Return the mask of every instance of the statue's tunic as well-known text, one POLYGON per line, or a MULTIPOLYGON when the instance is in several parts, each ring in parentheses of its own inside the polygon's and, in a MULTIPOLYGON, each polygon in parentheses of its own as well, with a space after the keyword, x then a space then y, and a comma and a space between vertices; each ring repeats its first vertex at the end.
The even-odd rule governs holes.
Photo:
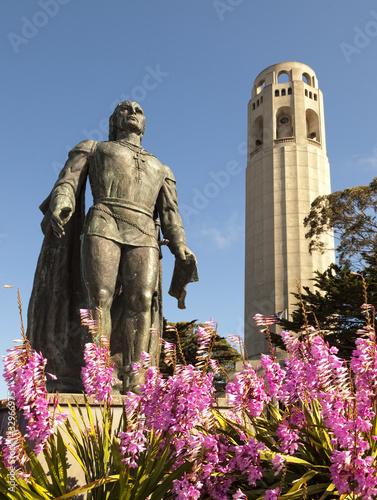
POLYGON ((88 176, 93 196, 93 205, 87 214, 83 231, 83 235, 96 235, 116 242, 123 245, 158 247, 158 229, 157 214, 161 221, 162 234, 169 242, 169 247, 174 252, 179 242, 185 244, 185 237, 181 218, 179 214, 175 179, 169 167, 161 163, 154 156, 143 149, 126 142, 99 142, 87 140, 77 145, 69 154, 69 158, 52 191, 50 206, 53 211, 60 197, 64 197, 66 205, 75 210, 76 196, 88 176))

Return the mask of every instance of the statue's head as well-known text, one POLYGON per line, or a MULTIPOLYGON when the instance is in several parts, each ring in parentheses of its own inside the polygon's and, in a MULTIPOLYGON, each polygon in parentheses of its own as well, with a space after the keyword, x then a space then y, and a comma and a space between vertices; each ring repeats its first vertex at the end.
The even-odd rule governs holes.
POLYGON ((117 139, 117 132, 123 130, 133 132, 141 136, 144 134, 146 121, 144 113, 141 107, 138 103, 126 100, 118 104, 110 118, 109 123, 109 141, 113 141, 117 139))

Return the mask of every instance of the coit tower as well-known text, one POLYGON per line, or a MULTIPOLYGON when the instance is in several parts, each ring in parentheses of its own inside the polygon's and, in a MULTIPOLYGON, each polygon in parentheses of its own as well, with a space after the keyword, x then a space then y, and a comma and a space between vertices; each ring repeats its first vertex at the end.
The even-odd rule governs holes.
POLYGON ((324 254, 317 253, 309 254, 303 221, 310 211, 311 202, 318 196, 330 193, 330 174, 326 148, 323 99, 314 71, 307 65, 295 62, 285 62, 268 67, 256 77, 252 90, 252 96, 248 106, 248 158, 246 176, 246 237, 245 270, 245 341, 249 358, 254 359, 268 351, 267 342, 254 324, 253 317, 256 313, 268 315, 283 311, 289 316, 297 300, 290 294, 296 291, 296 280, 303 286, 309 285, 315 270, 324 271, 334 259, 333 239, 330 235, 325 242, 332 250, 324 254))

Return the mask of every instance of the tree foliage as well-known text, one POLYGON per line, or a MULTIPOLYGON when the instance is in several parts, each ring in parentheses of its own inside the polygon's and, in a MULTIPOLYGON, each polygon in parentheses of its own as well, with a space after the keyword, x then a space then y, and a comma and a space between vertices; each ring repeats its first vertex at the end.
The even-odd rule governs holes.
MULTIPOLYGON (((339 350, 341 356, 349 360, 355 345, 355 341, 358 336, 355 332, 365 324, 365 317, 362 313, 361 305, 366 302, 361 275, 364 277, 367 288, 367 303, 377 304, 377 254, 362 254, 365 267, 359 271, 359 275, 352 274, 348 265, 339 266, 334 264, 330 265, 328 269, 321 273, 317 271, 313 279, 313 287, 303 287, 301 298, 299 293, 294 294, 298 301, 296 308, 292 314, 292 321, 281 320, 282 329, 298 332, 302 332, 302 327, 305 323, 305 313, 308 323, 314 326, 318 323, 318 327, 325 336, 330 345, 336 346, 339 350)), ((282 342, 279 335, 272 335, 274 343, 282 347, 282 342)))
POLYGON ((335 192, 331 194, 317 197, 312 203, 310 212, 304 221, 305 227, 309 229, 305 236, 310 240, 309 248, 310 252, 317 250, 323 252, 328 249, 323 241, 323 235, 333 233, 338 240, 337 249, 340 264, 360 265, 360 255, 377 253, 377 176, 366 186, 358 186, 335 192))

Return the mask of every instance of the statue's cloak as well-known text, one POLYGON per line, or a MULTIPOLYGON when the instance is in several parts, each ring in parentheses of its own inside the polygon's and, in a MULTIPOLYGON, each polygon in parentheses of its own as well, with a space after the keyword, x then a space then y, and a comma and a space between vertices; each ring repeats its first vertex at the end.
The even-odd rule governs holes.
POLYGON ((81 369, 83 362, 79 309, 84 308, 85 304, 80 273, 80 237, 85 217, 85 182, 77 198, 76 208, 70 220, 65 227, 65 236, 59 239, 55 236, 50 222, 51 212, 49 208, 50 196, 43 202, 40 208, 44 215, 41 225, 44 235, 44 239, 38 261, 28 311, 28 320, 27 335, 34 350, 41 351, 48 361, 46 370, 58 377, 56 388, 63 392, 81 392, 81 369))

